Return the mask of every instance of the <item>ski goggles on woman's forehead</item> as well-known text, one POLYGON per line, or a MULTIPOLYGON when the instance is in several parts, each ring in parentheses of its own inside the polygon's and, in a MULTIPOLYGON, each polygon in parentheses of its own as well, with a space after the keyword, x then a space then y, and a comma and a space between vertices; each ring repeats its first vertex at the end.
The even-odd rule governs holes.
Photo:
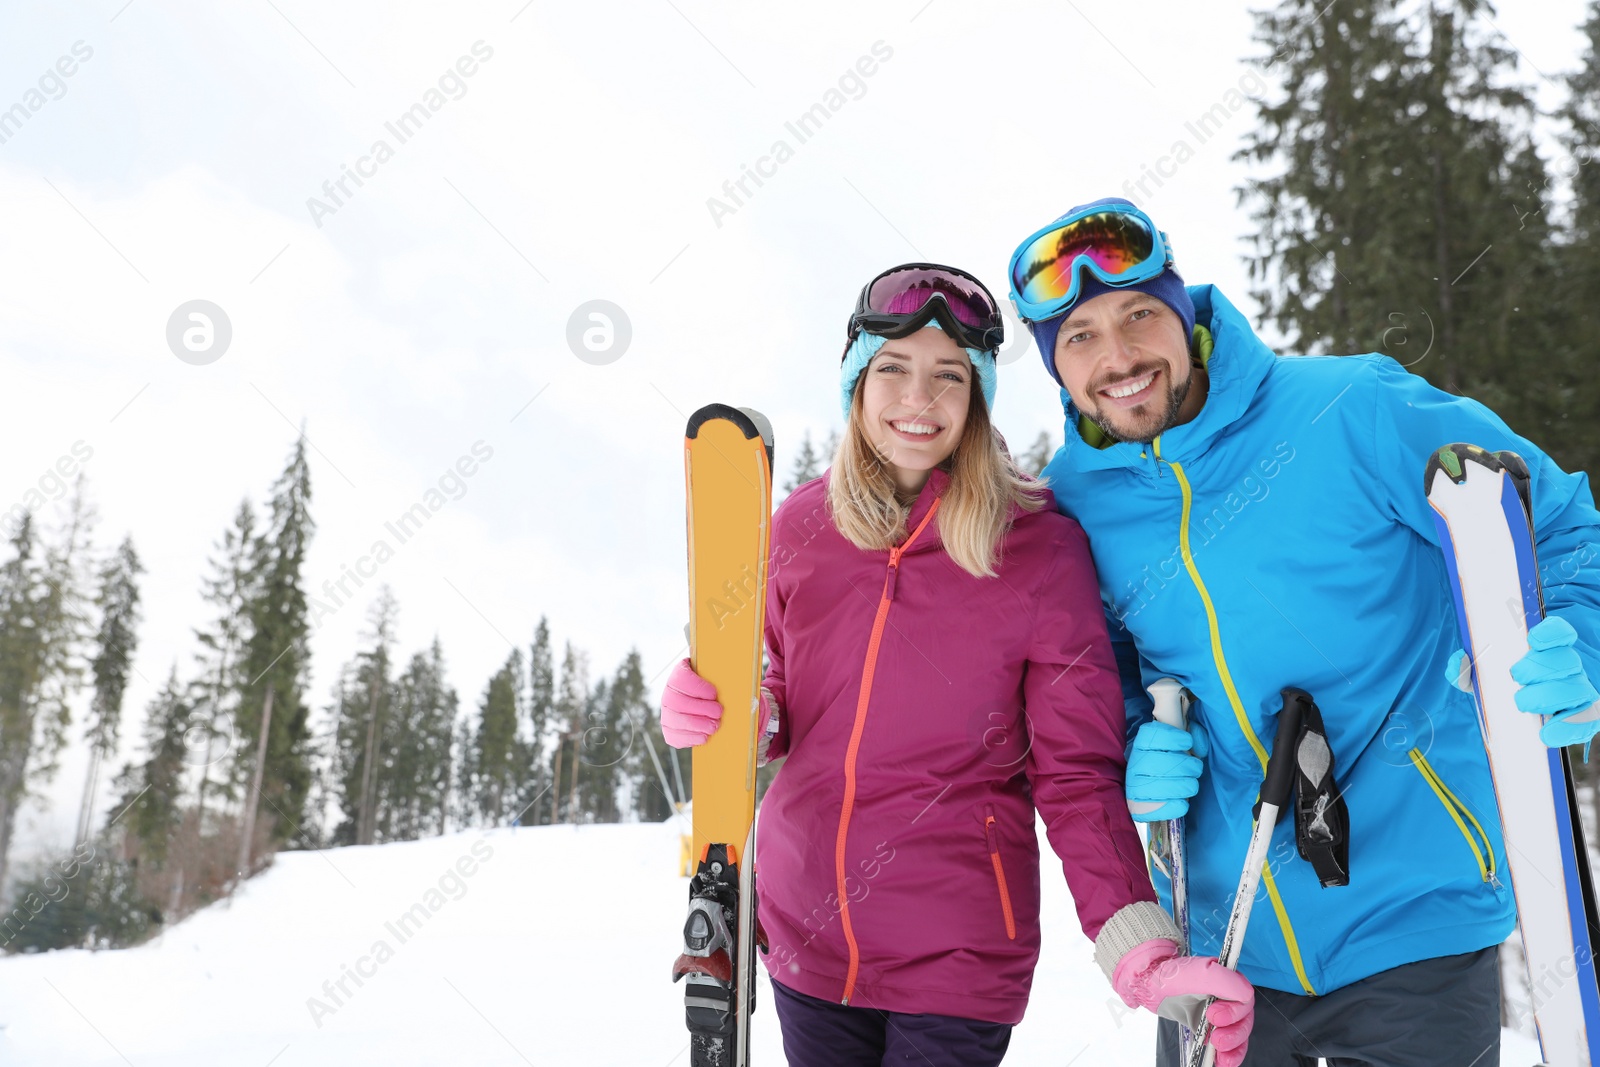
POLYGON ((1031 323, 1053 318, 1073 306, 1082 289, 1082 276, 1085 270, 1110 287, 1133 285, 1159 276, 1173 261, 1169 241, 1146 214, 1131 205, 1109 204, 1088 208, 1051 223, 1022 242, 1011 258, 1009 273, 1012 301, 1021 319, 1031 323))
POLYGON ((995 352, 1004 342, 1004 322, 992 294, 979 280, 964 271, 935 264, 915 263, 894 267, 878 275, 862 289, 848 323, 845 353, 863 331, 893 339, 910 335, 934 321, 962 347, 995 352))

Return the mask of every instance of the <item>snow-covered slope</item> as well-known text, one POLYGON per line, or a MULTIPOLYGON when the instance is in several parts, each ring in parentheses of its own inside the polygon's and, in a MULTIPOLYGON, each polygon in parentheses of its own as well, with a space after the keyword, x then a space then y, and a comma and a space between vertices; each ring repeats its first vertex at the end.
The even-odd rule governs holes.
MULTIPOLYGON (((116 952, 62 952, 0 960, 0 1062, 11 1067, 270 1067, 568 1064, 661 1067, 687 1064, 680 988, 669 983, 669 967, 678 950, 687 883, 676 876, 678 828, 649 824, 463 833, 416 843, 286 854, 231 901, 199 913, 142 948, 116 952)), ((1028 1017, 1016 1031, 1007 1065, 1143 1065, 1152 1062, 1154 1019, 1122 1008, 1096 969, 1059 875, 1046 878, 1044 949, 1028 1017)), ((784 1062, 763 972, 754 1061, 767 1067, 784 1062)), ((1504 1063, 1524 1067, 1538 1059, 1531 1043, 1509 1034, 1504 1063)))

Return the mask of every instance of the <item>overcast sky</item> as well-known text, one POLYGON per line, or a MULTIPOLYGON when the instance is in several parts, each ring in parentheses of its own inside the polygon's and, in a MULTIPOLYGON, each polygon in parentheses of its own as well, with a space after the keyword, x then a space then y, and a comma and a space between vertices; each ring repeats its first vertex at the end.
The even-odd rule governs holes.
MULTIPOLYGON (((759 408, 775 424, 781 481, 800 435, 837 426, 837 366, 845 319, 864 280, 894 263, 925 258, 968 268, 1002 295, 1005 260, 1019 239, 1077 202, 1126 192, 1153 169, 1139 198, 1169 233, 1189 282, 1214 281, 1246 308, 1242 214, 1232 192, 1247 172, 1229 159, 1255 118, 1240 94, 1260 93, 1246 9, 1215 4, 834 2, 772 8, 691 0, 439 4, 257 0, 220 5, 98 0, 83 4, 11 3, 0 12, 0 367, 9 400, 0 428, 0 511, 54 486, 49 472, 78 449, 106 549, 130 532, 146 564, 145 619, 124 732, 135 739, 150 695, 174 664, 190 672, 204 559, 245 495, 259 504, 303 424, 311 444, 317 530, 307 575, 312 593, 359 566, 372 576, 315 629, 311 701, 324 709, 336 670, 355 650, 378 581, 395 588, 404 655, 440 636, 464 707, 475 708, 489 675, 547 614, 556 638, 587 650, 601 673, 637 645, 652 676, 676 657, 686 610, 681 442, 687 414, 712 400, 759 408), (595 353, 567 341, 575 311, 598 299, 623 309, 632 335, 625 350, 595 353), (168 320, 196 299, 220 307, 232 332, 226 350, 173 351, 168 320), (441 487, 427 522, 403 542, 386 527, 441 487), (393 557, 361 562, 382 539, 393 557)), ((1518 0, 1496 19, 1535 84, 1576 64, 1582 0, 1518 0)), ((1005 351, 995 418, 1017 448, 1048 427, 1059 442, 1059 404, 1028 340, 1005 351)), ((20 829, 25 847, 70 839, 83 763, 72 752, 54 789, 20 829)))

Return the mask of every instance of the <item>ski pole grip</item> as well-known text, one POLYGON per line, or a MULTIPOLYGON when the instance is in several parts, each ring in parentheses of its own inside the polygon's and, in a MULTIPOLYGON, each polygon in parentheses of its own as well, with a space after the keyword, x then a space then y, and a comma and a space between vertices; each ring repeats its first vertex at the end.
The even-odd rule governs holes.
POLYGON ((1260 792, 1261 802, 1275 805, 1281 814, 1286 806, 1295 771, 1295 743, 1299 733, 1306 706, 1313 702, 1310 693, 1295 687, 1282 689, 1283 705, 1279 715, 1273 749, 1269 759, 1265 780, 1260 792))
POLYGON ((1160 678, 1147 687, 1153 702, 1153 712, 1155 721, 1181 729, 1187 729, 1186 718, 1182 705, 1182 684, 1176 680, 1171 678, 1160 678))

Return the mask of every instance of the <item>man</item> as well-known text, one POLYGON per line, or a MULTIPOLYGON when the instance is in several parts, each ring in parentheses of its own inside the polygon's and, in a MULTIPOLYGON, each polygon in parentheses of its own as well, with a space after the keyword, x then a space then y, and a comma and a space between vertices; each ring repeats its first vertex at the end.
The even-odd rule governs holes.
MULTIPOLYGON (((1088 533, 1124 678, 1131 740, 1126 795, 1140 820, 1185 819, 1192 953, 1217 955, 1251 831, 1252 814, 1284 686, 1309 690, 1320 709, 1347 817, 1347 851, 1300 858, 1292 818, 1279 823, 1239 966, 1260 999, 1246 1066, 1314 1065, 1320 1056, 1342 1065, 1497 1064, 1499 1028, 1497 946, 1513 932, 1515 915, 1493 789, 1472 697, 1446 678, 1459 642, 1454 606, 1421 476, 1431 453, 1456 440, 1519 453, 1528 463, 1549 616, 1533 633, 1546 648, 1518 665, 1519 707, 1556 716, 1542 733, 1548 744, 1582 743, 1600 729, 1593 678, 1600 678, 1600 577, 1592 566, 1600 525, 1585 475, 1569 475, 1479 403, 1439 391, 1383 355, 1279 358, 1255 337, 1246 319, 1211 285, 1185 288, 1163 233, 1130 202, 1110 198, 1079 207, 1025 240, 1012 259, 1012 295, 1064 397, 1066 441, 1045 472, 1061 506, 1088 533), (1144 685, 1173 676, 1193 694, 1190 732, 1152 722, 1144 685)), ((1177 1064, 1177 1027, 1162 1022, 1157 1063, 1177 1064)))

